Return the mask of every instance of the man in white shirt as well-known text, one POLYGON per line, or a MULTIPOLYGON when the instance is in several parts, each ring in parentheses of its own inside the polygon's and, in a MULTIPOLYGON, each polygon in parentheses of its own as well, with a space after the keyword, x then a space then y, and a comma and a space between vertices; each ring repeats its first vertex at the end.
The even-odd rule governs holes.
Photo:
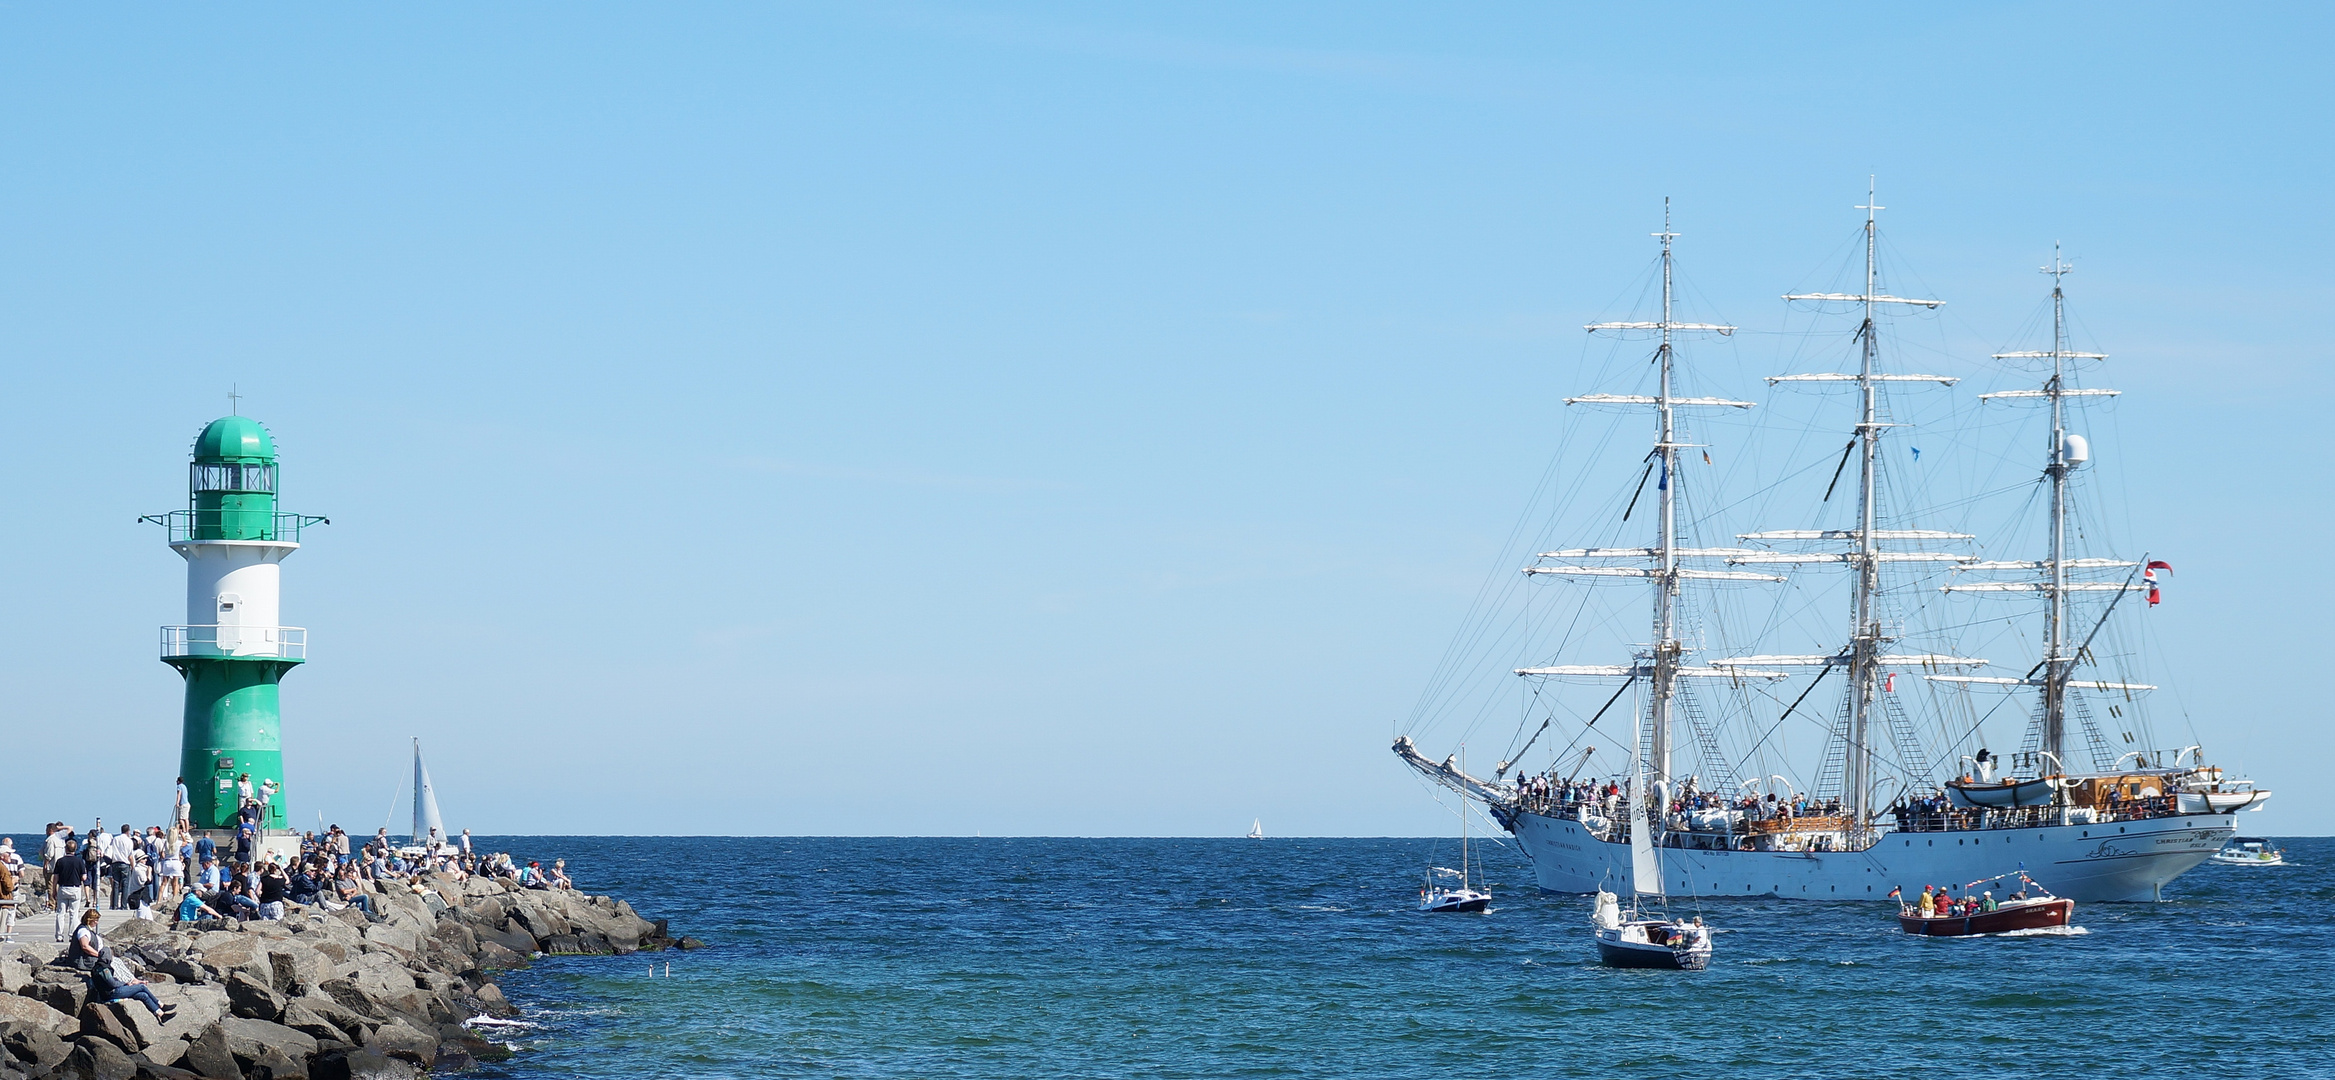
POLYGON ((65 854, 71 833, 60 824, 52 823, 49 827, 42 854, 44 870, 50 867, 65 854))

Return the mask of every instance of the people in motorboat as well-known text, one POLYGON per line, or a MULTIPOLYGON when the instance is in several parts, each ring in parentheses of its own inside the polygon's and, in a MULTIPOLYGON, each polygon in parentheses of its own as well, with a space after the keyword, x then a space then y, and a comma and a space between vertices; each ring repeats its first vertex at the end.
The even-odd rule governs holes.
POLYGON ((1935 916, 1936 897, 1931 886, 1925 885, 1917 905, 1921 917, 1927 918, 1935 916))

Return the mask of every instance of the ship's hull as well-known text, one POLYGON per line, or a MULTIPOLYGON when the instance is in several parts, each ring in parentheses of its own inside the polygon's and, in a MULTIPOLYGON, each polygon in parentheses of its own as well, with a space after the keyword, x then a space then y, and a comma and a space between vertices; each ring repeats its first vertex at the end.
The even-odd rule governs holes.
MULTIPOLYGON (((1979 879, 2010 875, 2022 868, 2058 896, 2080 902, 2159 900, 2162 885, 2214 856, 2236 829, 2232 816, 2186 815, 2102 824, 2078 824, 2009 829, 1887 833, 1868 850, 1823 852, 1747 851, 1662 847, 1655 849, 1666 892, 1672 895, 1767 897, 1815 900, 1884 900, 1893 886, 1915 893, 1925 884, 1963 885, 1979 879)), ((1533 866, 1537 886, 1544 892, 1588 893, 1631 881, 1630 846, 1598 840, 1577 820, 1531 813, 1503 814, 1533 866)))

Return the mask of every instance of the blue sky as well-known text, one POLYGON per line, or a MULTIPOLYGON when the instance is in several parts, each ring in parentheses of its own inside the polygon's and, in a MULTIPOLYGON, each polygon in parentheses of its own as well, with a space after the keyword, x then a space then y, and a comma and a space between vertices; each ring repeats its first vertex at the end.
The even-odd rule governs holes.
MULTIPOLYGON (((177 748, 179 677, 152 658, 154 626, 182 619, 182 564, 136 515, 182 506, 186 443, 237 386, 282 445, 287 508, 334 518, 286 567, 285 619, 311 628, 314 659, 285 688, 294 812, 373 828, 405 773, 405 738, 424 739, 450 823, 491 832, 1230 834, 1445 832, 1451 821, 1385 751, 1486 573, 1521 563, 1506 537, 1555 447, 1561 397, 1580 382, 1580 323, 1627 312, 1665 196, 1673 198, 1694 305, 1755 332, 1783 325, 1783 290, 1830 279, 1876 172, 1892 258, 1949 308, 1926 340, 1931 367, 2027 345, 2051 243, 2065 242, 2082 338, 2111 353, 2122 444, 2098 447, 2143 492, 2133 526, 2181 569, 2157 626, 2215 755, 2281 789, 2259 828, 2321 834, 2335 827, 2322 694, 2327 396, 2329 26, 2318 7, 1960 6, 1941 9, 1324 5, 553 5, 88 9, 0 6, 0 343, 11 373, 18 510, 0 542, 21 616, 0 628, 12 664, 10 821, 161 816, 177 748)), ((1783 346, 1748 332, 1728 369, 1764 373, 1783 346)))

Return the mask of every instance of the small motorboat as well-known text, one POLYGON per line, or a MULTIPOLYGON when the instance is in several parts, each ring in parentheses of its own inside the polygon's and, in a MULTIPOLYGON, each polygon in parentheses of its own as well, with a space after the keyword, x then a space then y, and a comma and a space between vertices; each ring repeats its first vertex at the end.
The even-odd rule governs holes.
POLYGON ((1601 962, 1610 967, 1645 968, 1698 971, 1707 968, 1712 956, 1711 934, 1698 917, 1691 922, 1658 917, 1648 918, 1634 907, 1625 914, 1615 893, 1599 890, 1592 920, 1601 962))
POLYGON ((2272 846, 2267 838, 2253 837, 2233 837, 2212 857, 2211 862, 2225 865, 2270 866, 2283 865, 2283 850, 2272 846))
POLYGON ((1935 894, 1941 902, 1926 916, 1918 904, 1905 902, 1897 889, 1891 893, 1900 899, 1900 927, 1905 933, 1921 936, 1972 936, 2070 926, 2074 901, 2054 896, 2023 873, 1961 886, 1962 898, 1954 899, 1951 888, 1942 888, 1935 894), (1976 897, 1969 892, 1980 885, 1990 883, 1999 886, 2015 875, 2024 886, 2001 902, 1993 902, 1991 889, 1976 897))

